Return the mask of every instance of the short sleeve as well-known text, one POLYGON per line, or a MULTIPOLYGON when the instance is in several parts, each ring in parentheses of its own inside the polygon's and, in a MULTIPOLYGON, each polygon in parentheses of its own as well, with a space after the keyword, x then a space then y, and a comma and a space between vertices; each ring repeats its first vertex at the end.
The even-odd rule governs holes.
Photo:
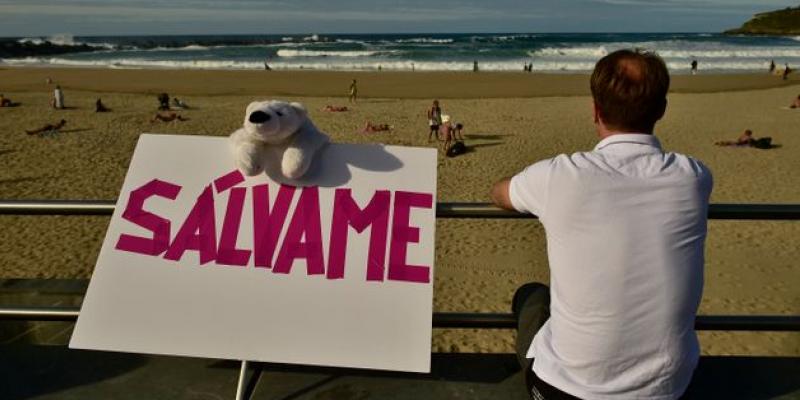
POLYGON ((511 178, 509 189, 509 197, 512 205, 517 211, 541 216, 544 212, 547 196, 548 182, 553 160, 548 159, 540 161, 529 166, 522 171, 511 178))

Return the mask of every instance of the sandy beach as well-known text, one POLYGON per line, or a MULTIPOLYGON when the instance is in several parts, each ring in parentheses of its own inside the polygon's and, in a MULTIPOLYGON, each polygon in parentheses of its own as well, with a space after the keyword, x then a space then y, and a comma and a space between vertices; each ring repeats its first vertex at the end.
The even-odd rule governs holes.
MULTIPOLYGON (((596 142, 591 117, 587 75, 503 73, 320 72, 206 71, 20 68, 1 68, 0 93, 22 105, 0 109, 0 199, 116 199, 139 133, 157 133, 226 136, 240 125, 245 105, 252 100, 274 98, 304 102, 316 124, 337 142, 385 144, 430 147, 425 111, 435 97, 441 100, 443 111, 464 124, 469 153, 453 159, 438 157, 438 201, 488 201, 489 185, 533 162, 559 154, 592 149, 596 142), (181 112, 187 122, 151 123, 157 104, 155 93, 166 92, 187 102, 192 108, 181 112), (55 137, 28 136, 24 131, 65 119, 68 125, 55 137), (67 110, 54 110, 47 106, 54 86, 45 83, 48 76, 64 89, 67 110), (390 124, 395 128, 389 133, 360 134, 365 121, 390 124), (358 79, 360 100, 355 106, 347 104, 347 88, 352 78, 358 79), (349 105, 351 111, 331 114, 319 110, 326 105, 349 105), (98 96, 113 111, 96 115, 93 105, 98 96)), ((675 76, 666 116, 656 131, 665 149, 689 154, 705 162, 715 175, 712 203, 800 203, 800 110, 784 109, 800 92, 800 76, 784 81, 766 74, 675 76), (771 136, 776 147, 770 150, 716 147, 714 141, 735 139, 744 129, 752 129, 756 137, 771 136)), ((436 273, 434 307, 437 311, 508 312, 515 287, 531 280, 548 281, 544 231, 535 220, 441 220, 437 222, 436 273)), ((711 221, 706 252, 706 280, 700 314, 800 314, 800 221, 711 221)), ((32 217, 0 216, 0 278, 89 278, 108 223, 108 217, 32 217)), ((800 333, 750 333, 702 332, 702 353, 800 356, 800 333)), ((506 331, 435 330, 434 351, 513 352, 513 333, 506 331)))

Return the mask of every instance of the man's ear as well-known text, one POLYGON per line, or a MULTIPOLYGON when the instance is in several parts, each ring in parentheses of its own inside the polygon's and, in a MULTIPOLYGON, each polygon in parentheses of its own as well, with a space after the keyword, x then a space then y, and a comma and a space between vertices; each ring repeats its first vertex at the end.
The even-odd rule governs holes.
POLYGON ((599 124, 601 120, 600 115, 600 113, 596 102, 593 101, 592 104, 593 116, 593 120, 595 124, 599 124))
POLYGON ((658 116, 657 120, 660 120, 664 115, 667 107, 668 101, 666 97, 665 97, 663 101, 663 105, 658 116))
POLYGON ((290 105, 300 116, 304 118, 307 117, 307 110, 301 103, 295 102, 291 102, 290 105))

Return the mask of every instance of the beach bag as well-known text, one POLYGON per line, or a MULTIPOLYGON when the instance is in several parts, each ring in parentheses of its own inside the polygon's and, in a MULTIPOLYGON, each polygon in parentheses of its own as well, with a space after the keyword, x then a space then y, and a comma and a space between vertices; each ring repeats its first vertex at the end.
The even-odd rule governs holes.
POLYGON ((753 142, 752 146, 759 149, 769 149, 772 147, 771 142, 772 138, 770 137, 764 137, 758 139, 753 142))
POLYGON ((446 156, 451 157, 455 157, 462 154, 466 153, 467 148, 463 141, 456 141, 448 150, 446 154, 446 156))

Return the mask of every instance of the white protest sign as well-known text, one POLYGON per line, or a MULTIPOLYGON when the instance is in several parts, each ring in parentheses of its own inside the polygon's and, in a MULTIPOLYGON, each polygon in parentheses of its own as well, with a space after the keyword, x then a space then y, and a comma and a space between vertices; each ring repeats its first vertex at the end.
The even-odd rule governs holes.
POLYGON ((226 138, 145 134, 140 137, 113 215, 69 346, 73 348, 421 372, 429 372, 430 362, 436 184, 436 150, 392 146, 331 144, 323 151, 301 187, 277 184, 264 174, 246 179, 234 169, 226 138))

